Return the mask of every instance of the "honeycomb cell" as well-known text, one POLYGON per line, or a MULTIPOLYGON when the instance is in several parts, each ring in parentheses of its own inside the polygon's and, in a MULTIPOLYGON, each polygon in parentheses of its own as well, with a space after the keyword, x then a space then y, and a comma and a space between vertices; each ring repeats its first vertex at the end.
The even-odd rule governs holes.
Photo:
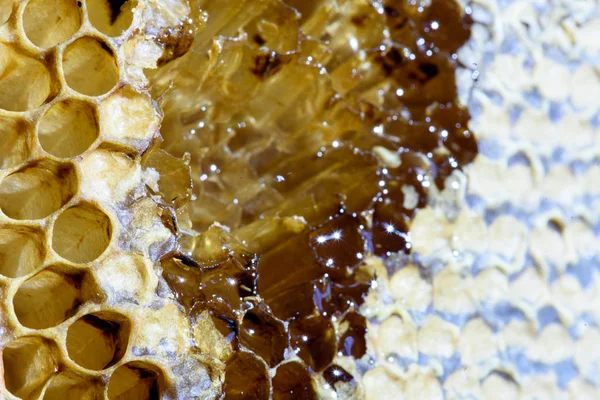
POLYGON ((160 125, 160 119, 150 96, 138 92, 127 86, 116 91, 103 101, 101 108, 101 121, 103 130, 109 138, 113 138, 119 141, 128 143, 147 140, 152 138, 157 131, 160 125))
POLYGON ((6 117, 0 117, 0 169, 5 168, 10 168, 20 164, 29 158, 29 147, 27 138, 28 134, 28 129, 25 123, 21 121, 10 119, 6 117))
POLYGON ((26 275, 35 270, 42 265, 46 254, 45 247, 46 249, 45 239, 43 233, 30 228, 13 226, 4 226, 0 228, 0 274, 9 277, 14 278, 26 275))
POLYGON ((9 111, 21 112, 33 109, 43 104, 48 97, 51 91, 51 78, 50 73, 44 64, 32 58, 22 54, 18 51, 8 45, 0 43, 0 108, 9 111))
POLYGON ((95 150, 84 157, 78 163, 81 173, 80 189, 89 199, 93 199, 100 202, 108 202, 119 203, 125 200, 128 194, 139 184, 142 174, 142 168, 136 160, 125 153, 116 149, 108 147, 95 150), (119 171, 119 173, 114 173, 114 171, 119 171))
POLYGON ((7 22, 11 15, 14 7, 15 1, 16 0, 1 0, 0 3, 0 26, 6 22, 7 22))
POLYGON ((154 272, 151 262, 147 259, 140 255, 123 253, 117 253, 110 256, 94 269, 94 281, 105 295, 106 299, 109 303, 118 303, 127 300, 136 302, 139 304, 154 298, 154 293, 157 283, 157 278, 154 272), (117 275, 122 279, 114 279, 117 275))
POLYGON ((71 165, 57 163, 47 160, 33 163, 5 177, 0 184, 0 208, 5 215, 13 219, 22 220, 39 219, 44 218, 61 208, 73 197, 77 190, 77 180, 74 169, 71 165))
POLYGON ((59 157, 65 158, 77 156, 84 152, 89 148, 99 135, 99 127, 96 112, 93 106, 86 102, 71 99, 62 101, 52 106, 45 114, 40 121, 38 127, 38 139, 43 149, 50 154, 59 157))
POLYGON ((50 380, 43 396, 43 400, 93 400, 102 399, 105 388, 102 380, 74 373, 70 371, 65 371, 56 375, 50 380))
POLYGON ((337 218, 333 219, 314 231, 310 235, 310 239, 316 255, 323 267, 326 268, 330 275, 343 278, 347 276, 347 270, 352 268, 361 262, 365 249, 364 240, 360 232, 361 221, 357 218, 345 214, 337 218))
POLYGON ((365 317, 357 313, 352 312, 344 317, 342 324, 346 329, 342 336, 340 338, 338 344, 338 352, 345 356, 351 356, 359 360, 366 352, 367 347, 365 337, 367 330, 367 322, 365 317))
POLYGON ((76 0, 30 0, 27 4, 23 13, 23 27, 27 36, 32 43, 39 47, 46 48, 54 46, 73 36, 78 30, 81 24, 81 18, 79 8, 76 0))
POLYGON ((332 362, 334 358, 336 350, 336 335, 332 323, 327 319, 320 316, 310 316, 305 318, 290 322, 290 332, 292 347, 298 355, 309 367, 313 372, 320 372, 332 362))
POLYGON ((84 263, 92 261, 98 258, 106 249, 110 242, 112 234, 112 229, 111 222, 108 216, 93 205, 86 203, 82 203, 63 212, 56 220, 53 230, 52 247, 60 256, 72 262, 79 263, 84 263))
POLYGON ((18 397, 23 399, 32 398, 36 398, 43 386, 55 372, 57 367, 57 357, 55 344, 47 339, 39 337, 29 336, 14 340, 4 347, 2 355, 4 368, 4 382, 9 392, 18 397))
POLYGON ((162 149, 157 150, 145 155, 141 165, 146 169, 151 168, 159 173, 160 178, 157 184, 158 193, 167 204, 172 203, 176 204, 189 198, 191 194, 192 181, 190 175, 190 169, 185 161, 170 155, 162 149))
POLYGON ((86 0, 89 19, 93 26, 101 32, 112 37, 120 36, 123 32, 129 28, 133 20, 133 12, 137 4, 136 0, 86 0))
MULTIPOLYGON (((170 259, 166 258, 162 263, 163 271, 163 277, 175 294, 175 298, 186 308, 193 308, 197 311, 202 311, 207 308, 213 308, 220 316, 224 311, 223 305, 232 310, 240 309, 244 298, 255 294, 255 259, 253 254, 247 253, 238 255, 232 252, 234 256, 221 262, 213 262, 205 268, 197 268, 200 266, 192 259, 180 254, 170 259)), ((231 312, 225 312, 227 315, 226 319, 232 317, 231 312)))
POLYGON ((117 83, 119 79, 119 69, 112 50, 104 43, 96 39, 89 37, 83 37, 68 45, 64 52, 62 60, 65 80, 70 88, 80 93, 91 96, 98 96, 109 92, 117 83))
POLYGON ((249 353, 243 352, 239 352, 232 357, 227 363, 225 370, 225 378, 223 386, 224 399, 229 400, 265 400, 270 398, 270 389, 269 376, 266 365, 255 356, 249 353))
POLYGON ((108 390, 108 399, 113 400, 158 400, 160 397, 160 387, 162 379, 162 372, 156 367, 147 363, 137 362, 132 362, 122 366, 115 370, 110 379, 108 390))
POLYGON ((91 278, 84 272, 73 270, 63 266, 55 266, 43 270, 23 283, 16 293, 13 299, 14 310, 20 323, 28 328, 37 329, 42 329, 54 326, 64 321, 74 315, 79 307, 87 298, 91 297, 92 287, 91 278))
POLYGON ((70 326, 67 333, 66 344, 68 354, 71 359, 79 365, 85 368, 93 370, 101 370, 112 366, 122 358, 127 348, 130 331, 130 322, 123 316, 113 312, 100 312, 83 316, 70 326))
POLYGON ((273 379, 273 400, 315 400, 318 398, 315 387, 315 382, 311 375, 301 363, 297 362, 289 362, 279 366, 273 379))
POLYGON ((345 386, 349 385, 352 389, 356 386, 356 382, 353 376, 347 371, 343 368, 338 365, 333 364, 329 367, 323 372, 323 376, 327 383, 337 391, 341 390, 345 390, 341 388, 337 385, 345 386))
POLYGON ((209 311, 205 311, 194 317, 194 324, 193 328, 195 341, 198 349, 201 353, 220 361, 225 362, 229 359, 235 349, 236 351, 233 335, 229 336, 222 333, 223 330, 216 318, 211 315, 209 311))
POLYGON ((309 19, 321 6, 322 2, 318 0, 284 0, 284 3, 298 11, 301 16, 301 21, 303 22, 309 19))
POLYGON ((261 307, 258 307, 247 312, 243 319, 240 330, 240 337, 241 343, 256 354, 260 356, 270 367, 274 367, 284 359, 285 351, 288 346, 288 337, 284 325, 272 316, 269 311, 261 307))
POLYGON ((313 280, 318 279, 322 275, 306 234, 295 235, 295 236, 272 250, 263 254, 259 262, 258 275, 258 292, 262 296, 278 318, 285 319, 312 314, 316 311, 313 280), (285 266, 285 276, 281 274, 282 266, 285 266))

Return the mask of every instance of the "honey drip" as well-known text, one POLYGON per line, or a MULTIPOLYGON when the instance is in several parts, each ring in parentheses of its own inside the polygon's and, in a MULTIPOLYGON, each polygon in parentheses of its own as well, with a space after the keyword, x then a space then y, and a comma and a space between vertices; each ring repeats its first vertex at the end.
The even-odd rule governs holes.
MULTIPOLYGON (((471 19, 451 0, 409 1, 389 0, 287 1, 226 0, 217 2, 198 1, 198 31, 188 53, 164 65, 149 78, 165 113, 162 148, 177 158, 188 153, 193 189, 189 193, 185 176, 173 176, 162 192, 165 209, 179 238, 180 252, 162 259, 163 276, 193 324, 209 320, 221 334, 228 350, 218 356, 226 365, 223 390, 227 399, 263 399, 273 393, 274 399, 317 399, 315 384, 319 375, 332 389, 356 387, 352 374, 333 362, 338 354, 359 359, 365 355, 367 322, 358 312, 374 278, 365 261, 370 257, 411 252, 409 225, 418 209, 427 206, 431 193, 443 189, 446 178, 473 160, 478 150, 475 139, 468 129, 469 113, 458 104, 455 77, 457 49, 469 39, 471 19), (272 383, 265 371, 276 367, 272 383), (173 188, 180 180, 182 189, 175 196, 173 188)), ((159 167, 176 159, 154 160, 159 167)))

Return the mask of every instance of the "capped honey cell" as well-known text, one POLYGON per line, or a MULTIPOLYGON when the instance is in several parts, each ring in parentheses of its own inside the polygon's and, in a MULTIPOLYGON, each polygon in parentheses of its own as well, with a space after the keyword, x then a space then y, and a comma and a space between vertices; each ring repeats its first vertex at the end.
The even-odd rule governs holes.
POLYGON ((282 364, 277 368, 276 373, 273 379, 273 400, 290 400, 294 399, 311 400, 318 398, 316 388, 316 384, 312 376, 300 362, 295 361, 282 364))
POLYGON ((225 378, 223 386, 224 399, 254 399, 261 400, 270 398, 270 381, 268 371, 264 362, 254 355, 246 352, 239 352, 229 360, 225 369, 225 378))

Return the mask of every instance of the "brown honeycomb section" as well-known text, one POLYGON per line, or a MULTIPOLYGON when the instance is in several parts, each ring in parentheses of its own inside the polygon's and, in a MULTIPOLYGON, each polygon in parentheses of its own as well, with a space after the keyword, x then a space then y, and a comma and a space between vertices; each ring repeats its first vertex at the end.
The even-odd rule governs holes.
MULTIPOLYGON (((469 38, 471 21, 455 2, 440 0, 428 2, 401 2, 339 1, 333 7, 326 1, 284 2, 300 11, 300 15, 281 2, 226 1, 201 3, 208 16, 189 52, 149 74, 165 115, 161 131, 164 150, 189 162, 194 188, 189 207, 178 210, 181 252, 163 259, 163 277, 193 322, 203 315, 201 331, 206 329, 206 313, 223 336, 223 346, 214 352, 219 359, 237 360, 236 353, 251 350, 272 368, 279 344, 272 340, 277 324, 244 309, 259 296, 274 320, 283 322, 287 332, 279 334, 307 371, 343 398, 359 390, 353 369, 335 359, 339 357, 362 358, 367 351, 367 320, 357 313, 373 283, 373 258, 413 251, 409 228, 413 217, 444 189, 447 180, 475 158, 478 146, 468 128, 469 114, 458 104, 455 81, 456 51, 469 38), (229 240, 211 242, 214 249, 238 239, 242 248, 232 246, 228 261, 204 262, 209 237, 216 231, 215 223, 230 227, 229 240), (216 269, 224 280, 208 279, 216 269)), ((248 382, 236 384, 236 392, 245 383, 255 397, 261 392, 248 382)), ((185 182, 181 179, 179 193, 185 193, 185 182)), ((229 382, 244 382, 230 374, 229 382)))
POLYGON ((70 38, 78 31, 81 24, 81 20, 80 9, 77 4, 77 0, 29 0, 26 5, 23 14, 23 26, 25 33, 29 40, 37 46, 44 48, 52 47, 70 38))
POLYGON ((335 356, 336 346, 336 336, 333 324, 329 319, 318 316, 309 316, 304 318, 292 321, 290 328, 291 344, 296 353, 307 365, 312 372, 320 372, 328 366, 333 360, 335 356))
POLYGON ((93 370, 101 370, 116 364, 123 356, 127 348, 130 334, 130 322, 125 316, 112 312, 102 312, 83 316, 69 326, 66 339, 66 347, 70 358, 79 365, 85 368, 93 370))
POLYGON ((5 177, 0 183, 0 208, 4 214, 10 218, 20 220, 39 219, 44 218, 58 210, 74 196, 78 189, 77 178, 72 165, 56 163, 48 160, 35 162, 5 177))
POLYGON ((261 400, 270 398, 270 381, 267 367, 261 359, 251 353, 243 352, 239 352, 231 357, 225 369, 225 377, 223 389, 225 399, 254 399, 261 400))
POLYGON ((95 142, 99 135, 99 125, 94 104, 78 100, 68 99, 57 103, 47 110, 38 125, 37 136, 41 146, 48 153, 54 156, 62 158, 68 158, 80 155, 84 152, 95 142))
POLYGON ((67 85, 72 89, 82 94, 90 96, 97 96, 102 95, 108 92, 116 85, 119 80, 119 69, 113 52, 106 43, 98 39, 91 37, 83 37, 69 44, 64 51, 62 59, 62 69, 67 85))
POLYGON ((88 203, 82 203, 66 210, 58 216, 53 226, 52 248, 62 257, 70 261, 77 263, 83 263, 92 261, 96 259, 105 251, 109 244, 112 236, 112 227, 110 219, 106 214, 93 205, 88 203))
POLYGON ((281 365, 277 368, 275 376, 273 378, 273 400, 290 400, 297 399, 308 400, 317 399, 316 383, 311 375, 301 363, 292 361, 281 365))
POLYGON ((240 328, 240 341, 242 345, 251 350, 258 355, 272 368, 276 366, 284 360, 285 356, 285 352, 289 345, 285 327, 282 322, 273 317, 268 311, 261 307, 258 307, 246 312, 242 321, 240 328))

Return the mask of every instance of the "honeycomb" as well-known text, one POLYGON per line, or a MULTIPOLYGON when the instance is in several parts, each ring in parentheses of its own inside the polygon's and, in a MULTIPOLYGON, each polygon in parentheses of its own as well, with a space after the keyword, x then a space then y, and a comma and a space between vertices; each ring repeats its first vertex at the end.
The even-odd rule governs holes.
MULTIPOLYGON (((457 78, 475 79, 465 45, 481 38, 481 9, 443 0, 0 0, 0 303, 0 399, 286 399, 431 398, 491 395, 519 396, 517 384, 534 387, 532 398, 551 393, 552 378, 518 379, 496 362, 497 339, 485 317, 474 313, 470 275, 449 259, 473 250, 487 233, 485 224, 461 210, 468 173, 472 192, 495 181, 481 166, 486 160, 471 128, 475 125, 485 138, 487 127, 471 123, 472 104, 464 108, 465 91, 477 91, 457 78), (447 364, 470 371, 448 377, 447 364)), ((570 337, 555 324, 545 330, 539 341, 566 348, 552 352, 552 364, 568 359, 570 337)), ((596 366, 581 350, 599 343, 592 330, 583 334, 576 361, 586 379, 593 381, 596 366)), ((503 279, 493 272, 477 275, 479 297, 501 297, 503 279)), ((492 228, 501 239, 492 251, 510 252, 520 240, 508 234, 512 221, 499 218, 492 228)), ((530 338, 525 326, 505 327, 507 346, 530 338)), ((512 286, 536 285, 535 278, 525 272, 512 286)), ((545 362, 544 350, 528 343, 532 357, 545 362)), ((563 95, 558 88, 543 93, 555 101, 563 95)), ((532 257, 544 267, 543 254, 537 248, 532 257)), ((572 393, 593 392, 583 382, 572 393)))
POLYGON ((350 1, 305 3, 272 1, 193 2, 32 0, 3 2, 1 35, 0 119, 3 138, 0 181, 2 302, 5 308, 2 357, 7 398, 105 398, 214 397, 222 392, 226 398, 317 398, 321 384, 349 397, 360 394, 354 376, 333 359, 337 357, 361 358, 366 352, 366 319, 357 312, 374 279, 368 258, 410 251, 408 224, 416 209, 427 204, 429 191, 441 190, 455 169, 472 160, 478 148, 466 125, 469 114, 456 103, 453 54, 469 37, 469 20, 456 4, 438 0, 426 5, 350 1))
MULTIPOLYGON (((201 349, 226 364, 223 388, 226 398, 268 398, 271 384, 273 398, 363 397, 355 363, 367 353, 367 320, 359 311, 373 283, 379 259, 411 251, 410 224, 418 210, 431 203, 477 154, 477 143, 468 128, 469 113, 458 104, 455 80, 456 52, 470 37, 470 17, 455 2, 287 1, 199 1, 200 17, 205 21, 186 54, 148 73, 153 97, 159 98, 164 117, 161 129, 163 150, 188 163, 193 184, 191 194, 181 191, 178 197, 158 182, 157 189, 166 204, 175 208, 180 233, 178 251, 161 259, 162 277, 192 322, 198 339, 212 323, 225 338, 219 346, 201 345, 201 349), (224 254, 209 256, 210 243, 222 243, 224 254), (288 359, 295 358, 294 372, 280 372, 288 359), (265 364, 274 376, 269 386, 265 364), (313 376, 313 384, 300 384, 313 376), (247 370, 263 370, 254 376, 247 370)), ((160 176, 176 168, 154 163, 160 176)))
MULTIPOLYGON (((157 38, 179 28, 189 13, 189 5, 182 2, 120 2, 56 0, 8 1, 0 3, 0 274, 2 382, 0 397, 10 399, 127 399, 174 398, 176 366, 160 359, 186 346, 183 326, 160 351, 158 343, 166 337, 157 331, 163 325, 179 328, 182 318, 173 300, 155 298, 158 282, 153 263, 175 246, 176 238, 162 222, 162 211, 147 193, 146 184, 152 180, 144 169, 147 156, 157 141, 162 113, 148 92, 144 70, 175 55, 157 38)), ((199 393, 215 396, 218 390, 209 362, 188 355, 182 368, 193 368, 199 393)))

